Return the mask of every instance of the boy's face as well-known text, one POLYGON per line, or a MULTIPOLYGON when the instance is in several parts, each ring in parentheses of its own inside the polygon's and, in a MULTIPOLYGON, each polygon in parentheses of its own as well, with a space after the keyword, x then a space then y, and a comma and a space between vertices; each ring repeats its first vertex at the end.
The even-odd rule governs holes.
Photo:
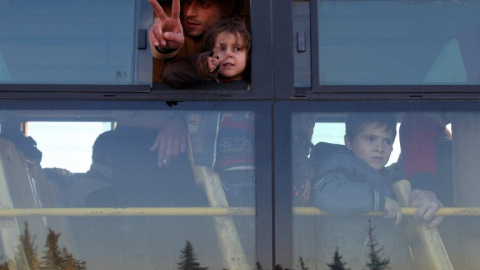
POLYGON ((351 143, 345 135, 345 144, 347 148, 353 152, 356 157, 360 158, 376 170, 382 170, 388 161, 393 148, 394 137, 392 131, 387 131, 385 125, 381 125, 377 122, 373 122, 365 124, 363 130, 358 134, 357 134, 351 143))
POLYGON ((247 56, 248 52, 244 45, 244 40, 241 36, 237 36, 233 34, 229 33, 222 33, 218 35, 214 43, 219 45, 218 57, 221 58, 227 54, 228 58, 221 63, 219 72, 223 77, 228 78, 234 80, 243 80, 243 72, 245 71, 247 62, 247 56))

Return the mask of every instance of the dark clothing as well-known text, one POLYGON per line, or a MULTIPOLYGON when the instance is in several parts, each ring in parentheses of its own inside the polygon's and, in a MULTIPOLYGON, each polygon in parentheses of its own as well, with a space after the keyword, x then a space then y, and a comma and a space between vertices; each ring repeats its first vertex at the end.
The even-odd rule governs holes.
POLYGON ((381 172, 375 170, 366 163, 355 156, 345 148, 344 150, 336 153, 331 157, 318 169, 316 178, 315 189, 315 205, 319 208, 331 214, 349 215, 350 214, 360 214, 372 211, 384 211, 385 197, 395 198, 391 189, 393 181, 384 177, 381 172))
POLYGON ((112 198, 115 205, 111 207, 162 207, 205 206, 207 205, 205 194, 196 186, 190 164, 186 153, 182 153, 176 158, 166 167, 159 167, 157 164, 158 151, 149 151, 159 131, 133 127, 119 126, 116 130, 114 153, 114 163, 112 172, 112 176, 116 183, 112 188, 116 190, 117 198, 112 198))
POLYGON ((208 71, 207 62, 210 52, 204 52, 199 54, 195 54, 169 61, 164 66, 162 74, 163 82, 178 88, 184 88, 196 83, 203 81, 214 81, 217 77, 216 73, 211 73, 208 71))
MULTIPOLYGON (((363 161, 357 157, 343 146, 343 148, 333 147, 334 152, 319 165, 316 173, 313 192, 316 206, 330 215, 328 216, 317 216, 316 221, 316 233, 318 249, 318 260, 328 262, 337 248, 350 269, 363 269, 367 261, 368 249, 368 240, 366 227, 370 218, 375 229, 373 233, 379 245, 383 247, 382 257, 389 258, 392 269, 412 269, 407 242, 403 234, 402 226, 394 226, 393 221, 377 217, 362 216, 361 214, 373 211, 384 211, 385 197, 395 198, 392 188, 393 180, 386 177, 385 171, 376 171, 363 161)), ((325 263, 320 269, 329 269, 325 263)))
POLYGON ((444 115, 433 113, 429 114, 425 113, 408 113, 404 115, 400 129, 400 136, 401 152, 405 174, 405 178, 410 181, 413 189, 419 189, 428 190, 434 192, 442 203, 446 206, 453 205, 453 186, 452 153, 451 135, 446 130, 446 124, 448 121, 444 115))

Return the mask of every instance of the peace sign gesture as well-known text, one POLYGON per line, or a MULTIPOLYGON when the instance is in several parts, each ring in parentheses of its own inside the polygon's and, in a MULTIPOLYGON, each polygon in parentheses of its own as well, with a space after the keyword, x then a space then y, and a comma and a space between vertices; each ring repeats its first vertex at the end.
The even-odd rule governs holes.
POLYGON ((157 16, 154 18, 154 23, 149 32, 149 37, 154 45, 162 49, 177 49, 183 46, 184 42, 183 28, 180 19, 180 0, 173 0, 172 5, 172 12, 171 17, 167 16, 164 10, 159 3, 155 0, 149 0, 149 2, 157 16))
POLYGON ((213 55, 210 57, 208 57, 208 69, 210 73, 213 73, 217 68, 220 65, 228 58, 230 57, 230 53, 226 53, 220 57, 219 56, 220 45, 218 44, 216 44, 214 48, 213 55))

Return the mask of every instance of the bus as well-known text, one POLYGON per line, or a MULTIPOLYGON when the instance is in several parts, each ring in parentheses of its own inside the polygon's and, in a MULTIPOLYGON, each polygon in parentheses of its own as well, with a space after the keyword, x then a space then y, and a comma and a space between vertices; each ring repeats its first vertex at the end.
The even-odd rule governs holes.
POLYGON ((339 0, 245 1, 241 15, 252 33, 251 79, 244 84, 202 82, 181 90, 153 80, 153 60, 147 33, 155 20, 152 8, 147 0, 26 1, 22 0, 0 0, 0 269, 240 269, 438 269, 476 269, 479 263, 480 235, 478 227, 480 209, 478 175, 480 155, 480 56, 479 1, 467 0, 339 0), (372 203, 371 210, 337 212, 320 201, 324 191, 336 201, 356 206, 357 193, 341 194, 342 185, 359 184, 354 178, 326 191, 322 166, 337 151, 345 152, 345 118, 350 115, 394 115, 396 120, 391 153, 380 172, 392 183, 382 196, 370 186, 373 197, 359 203, 372 203), (423 205, 414 199, 436 201, 439 209, 427 215, 439 221, 433 228, 415 216, 423 205), (385 198, 394 200, 401 214, 399 224, 385 217, 385 198))

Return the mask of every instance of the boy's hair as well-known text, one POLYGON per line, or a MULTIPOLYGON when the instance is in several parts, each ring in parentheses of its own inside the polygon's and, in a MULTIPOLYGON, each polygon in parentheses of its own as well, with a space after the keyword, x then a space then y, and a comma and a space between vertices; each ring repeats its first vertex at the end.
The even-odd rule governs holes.
POLYGON ((228 19, 222 20, 217 24, 206 32, 203 39, 203 51, 210 51, 214 49, 216 38, 222 33, 230 33, 234 35, 238 38, 243 38, 243 45, 245 50, 247 50, 247 63, 245 71, 243 72, 244 76, 244 79, 248 81, 250 77, 250 72, 251 46, 252 40, 251 35, 244 22, 237 18, 235 19, 228 19))
POLYGON ((391 131, 395 140, 396 135, 396 131, 397 119, 394 113, 378 113, 354 113, 347 115, 345 122, 346 132, 347 139, 351 142, 353 142, 355 138, 364 128, 366 124, 373 123, 377 123, 381 126, 385 126, 387 131, 391 131))

